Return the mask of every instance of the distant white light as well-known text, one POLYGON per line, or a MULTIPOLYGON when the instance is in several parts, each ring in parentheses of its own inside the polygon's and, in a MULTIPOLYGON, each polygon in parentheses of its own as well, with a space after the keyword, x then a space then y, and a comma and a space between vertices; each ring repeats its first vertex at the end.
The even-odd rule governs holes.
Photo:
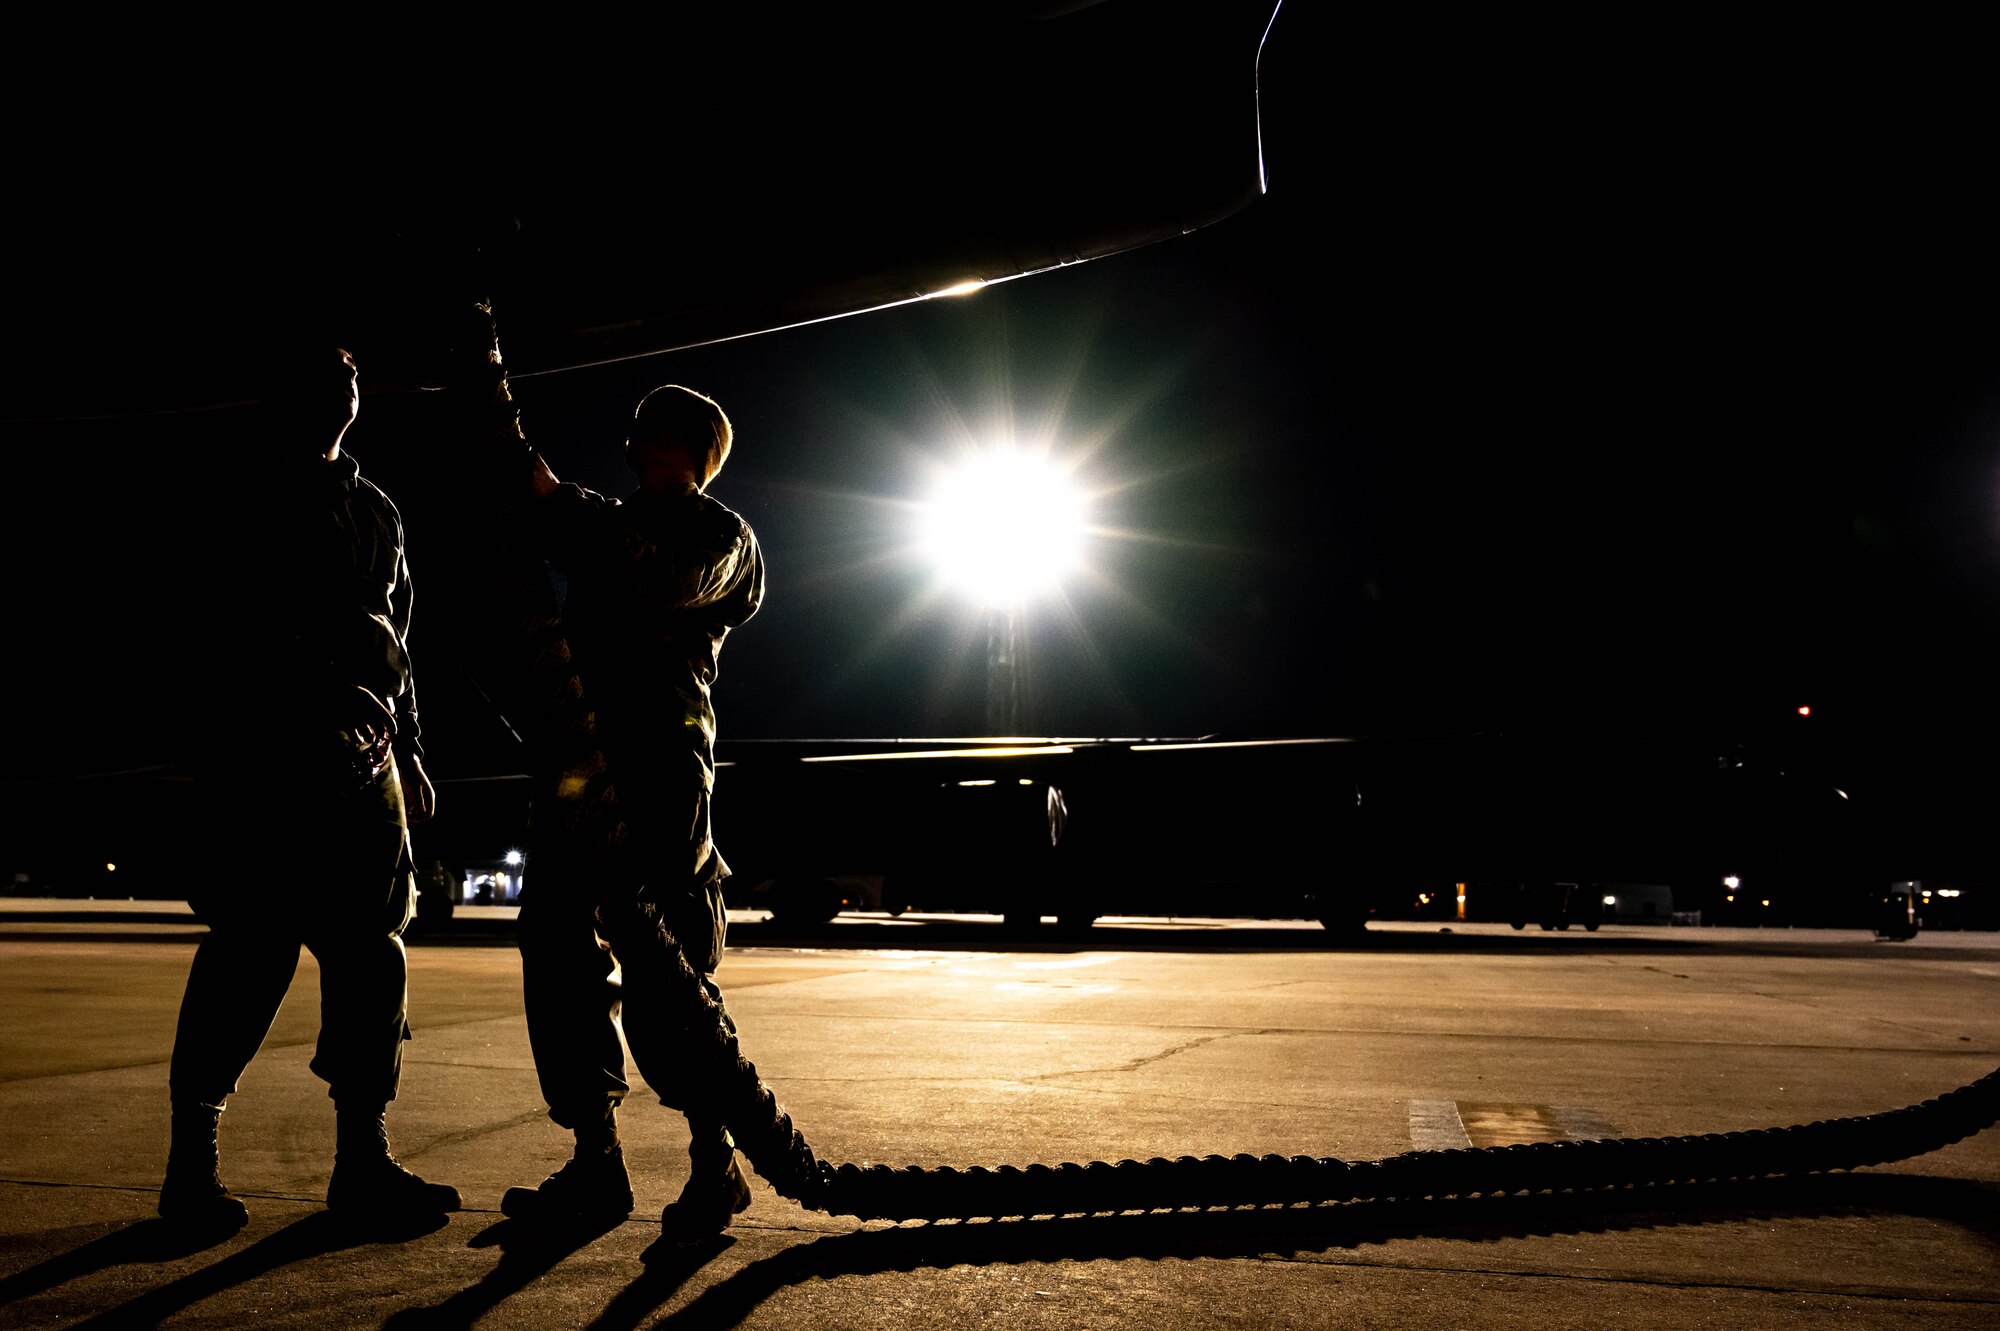
POLYGON ((516 866, 522 863, 523 857, 521 853, 517 850, 509 850, 504 856, 504 862, 510 866, 516 866))
POLYGON ((1082 560, 1085 531, 1085 500, 1066 471, 1045 457, 1004 448, 976 455, 943 477, 922 508, 920 539, 924 551, 946 582, 985 605, 1006 607, 1055 588, 1082 560))
POLYGON ((810 763, 949 758, 984 758, 1071 754, 1076 750, 1070 745, 1050 744, 962 748, 942 750, 879 752, 808 756, 799 758, 800 763, 810 763))
POLYGON ((1729 889, 1734 890, 1740 887, 1740 877, 1733 875, 1723 877, 1722 882, 1725 887, 1729 889))
POLYGON ((1607 895, 1602 898, 1602 904, 1607 907, 1615 907, 1617 903, 1617 898, 1612 895, 1607 895))
POLYGON ((1128 747, 1134 752, 1169 751, 1218 748, 1345 744, 1356 743, 1355 739, 1343 737, 1328 738, 1301 738, 1212 741, 1157 742, 1133 744, 1128 747))

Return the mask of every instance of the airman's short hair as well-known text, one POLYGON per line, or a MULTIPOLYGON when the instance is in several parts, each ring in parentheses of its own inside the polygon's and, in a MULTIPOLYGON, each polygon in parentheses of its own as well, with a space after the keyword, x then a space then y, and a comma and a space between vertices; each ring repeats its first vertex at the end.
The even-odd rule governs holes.
POLYGON ((631 441, 634 447, 662 444, 685 448, 701 468, 704 487, 720 471, 733 445, 733 428, 728 417, 714 400, 692 389, 673 384, 657 387, 643 397, 635 409, 631 441))

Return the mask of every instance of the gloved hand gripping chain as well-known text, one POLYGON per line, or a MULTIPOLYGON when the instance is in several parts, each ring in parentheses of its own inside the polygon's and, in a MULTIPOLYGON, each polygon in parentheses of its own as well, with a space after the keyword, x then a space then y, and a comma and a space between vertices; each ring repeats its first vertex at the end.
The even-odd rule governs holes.
MULTIPOLYGON (((689 1079, 713 1092, 712 1106, 758 1173, 781 1194, 812 1210, 871 1219, 999 1218, 1590 1190, 1764 1178, 1857 1168, 1915 1157, 1976 1134, 2000 1119, 2000 1070, 1922 1104, 1879 1113, 1783 1127, 1690 1136, 1602 1139, 1409 1152, 1373 1161, 1239 1154, 1136 1161, 954 1167, 835 1164, 820 1160, 739 1047, 737 1037, 684 959, 663 981, 678 990, 687 1050, 706 1071, 689 1079)), ((504 552, 499 563, 519 576, 499 579, 513 624, 514 658, 494 687, 506 694, 530 744, 569 775, 555 808, 537 807, 536 818, 560 826, 566 842, 598 847, 610 874, 631 836, 539 559, 519 549, 504 552)), ((523 446, 495 339, 467 386, 494 405, 483 446, 517 459, 523 446)), ((649 913, 646 926, 672 933, 649 913)))

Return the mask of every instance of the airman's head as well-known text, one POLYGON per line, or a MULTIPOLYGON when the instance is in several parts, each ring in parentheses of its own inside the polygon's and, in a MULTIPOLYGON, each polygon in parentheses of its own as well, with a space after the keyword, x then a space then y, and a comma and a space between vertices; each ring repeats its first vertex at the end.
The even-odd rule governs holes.
POLYGON ((695 489, 705 488, 724 465, 734 441, 730 420, 715 401, 705 395, 680 385, 665 385, 652 390, 637 405, 627 443, 627 462, 648 488, 656 488, 656 478, 667 477, 691 483, 695 489))

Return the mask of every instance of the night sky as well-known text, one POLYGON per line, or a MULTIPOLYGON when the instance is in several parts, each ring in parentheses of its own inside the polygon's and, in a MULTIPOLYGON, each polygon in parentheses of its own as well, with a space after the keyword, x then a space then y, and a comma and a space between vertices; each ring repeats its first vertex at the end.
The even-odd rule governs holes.
POLYGON ((1545 53, 1529 32, 1393 33, 1325 18, 1287 34, 1275 29, 1263 79, 1268 197, 1196 234, 981 292, 615 367, 522 382, 525 420, 567 476, 615 490, 622 414, 653 383, 683 381, 718 396, 735 418, 742 444, 714 491, 753 521, 771 560, 768 608, 728 644, 717 698, 728 735, 904 736, 982 733, 984 641, 976 614, 944 600, 917 607, 927 572, 897 558, 924 462, 1002 433, 1051 438, 1101 497, 1092 577, 1029 614, 1023 730, 1060 735, 1308 735, 1519 727, 1757 729, 1811 705, 1826 725, 1958 751, 1992 733, 2000 442, 1985 205, 1974 202, 1967 114, 1949 77, 1856 33, 1658 34, 1647 48, 1610 40, 1595 63, 1545 53))
MULTIPOLYGON (((982 440, 1047 438, 1098 496, 1089 574, 1027 614, 1021 730, 1061 736, 1297 736, 1511 729, 1759 731, 1805 707, 1855 749, 1974 772, 1997 729, 1991 686, 2000 585, 2000 389, 1994 355, 1992 217, 1977 188, 1991 96, 1953 74, 1951 34, 1785 28, 1531 31, 1518 25, 1440 29, 1281 13, 1266 55, 1262 100, 1269 195, 1196 233, 978 292, 634 361, 520 380, 526 428, 565 478, 622 493, 622 422, 647 388, 676 381, 714 395, 734 418, 739 446, 712 492, 751 520, 770 563, 767 607, 726 644, 716 696, 725 738, 945 736, 986 731, 985 640, 977 611, 925 593, 929 571, 902 556, 926 464, 982 440)), ((59 692, 66 708, 25 720, 16 773, 143 759, 143 696, 130 665, 162 610, 162 571, 127 541, 161 524, 131 480, 157 476, 154 445, 82 426, 16 426, 7 514, 26 629, 10 650, 17 697, 59 692), (102 549, 144 574, 106 584, 89 567, 102 549)), ((419 596, 414 639, 437 776, 506 771, 510 750, 460 667, 474 653, 426 571, 477 545, 486 516, 452 504, 452 487, 387 428, 400 408, 367 396, 349 448, 405 506, 419 596)), ((227 580, 212 546, 164 577, 166 601, 226 616, 227 580)), ((200 450, 200 429, 181 423, 155 440, 181 456, 200 450)))

